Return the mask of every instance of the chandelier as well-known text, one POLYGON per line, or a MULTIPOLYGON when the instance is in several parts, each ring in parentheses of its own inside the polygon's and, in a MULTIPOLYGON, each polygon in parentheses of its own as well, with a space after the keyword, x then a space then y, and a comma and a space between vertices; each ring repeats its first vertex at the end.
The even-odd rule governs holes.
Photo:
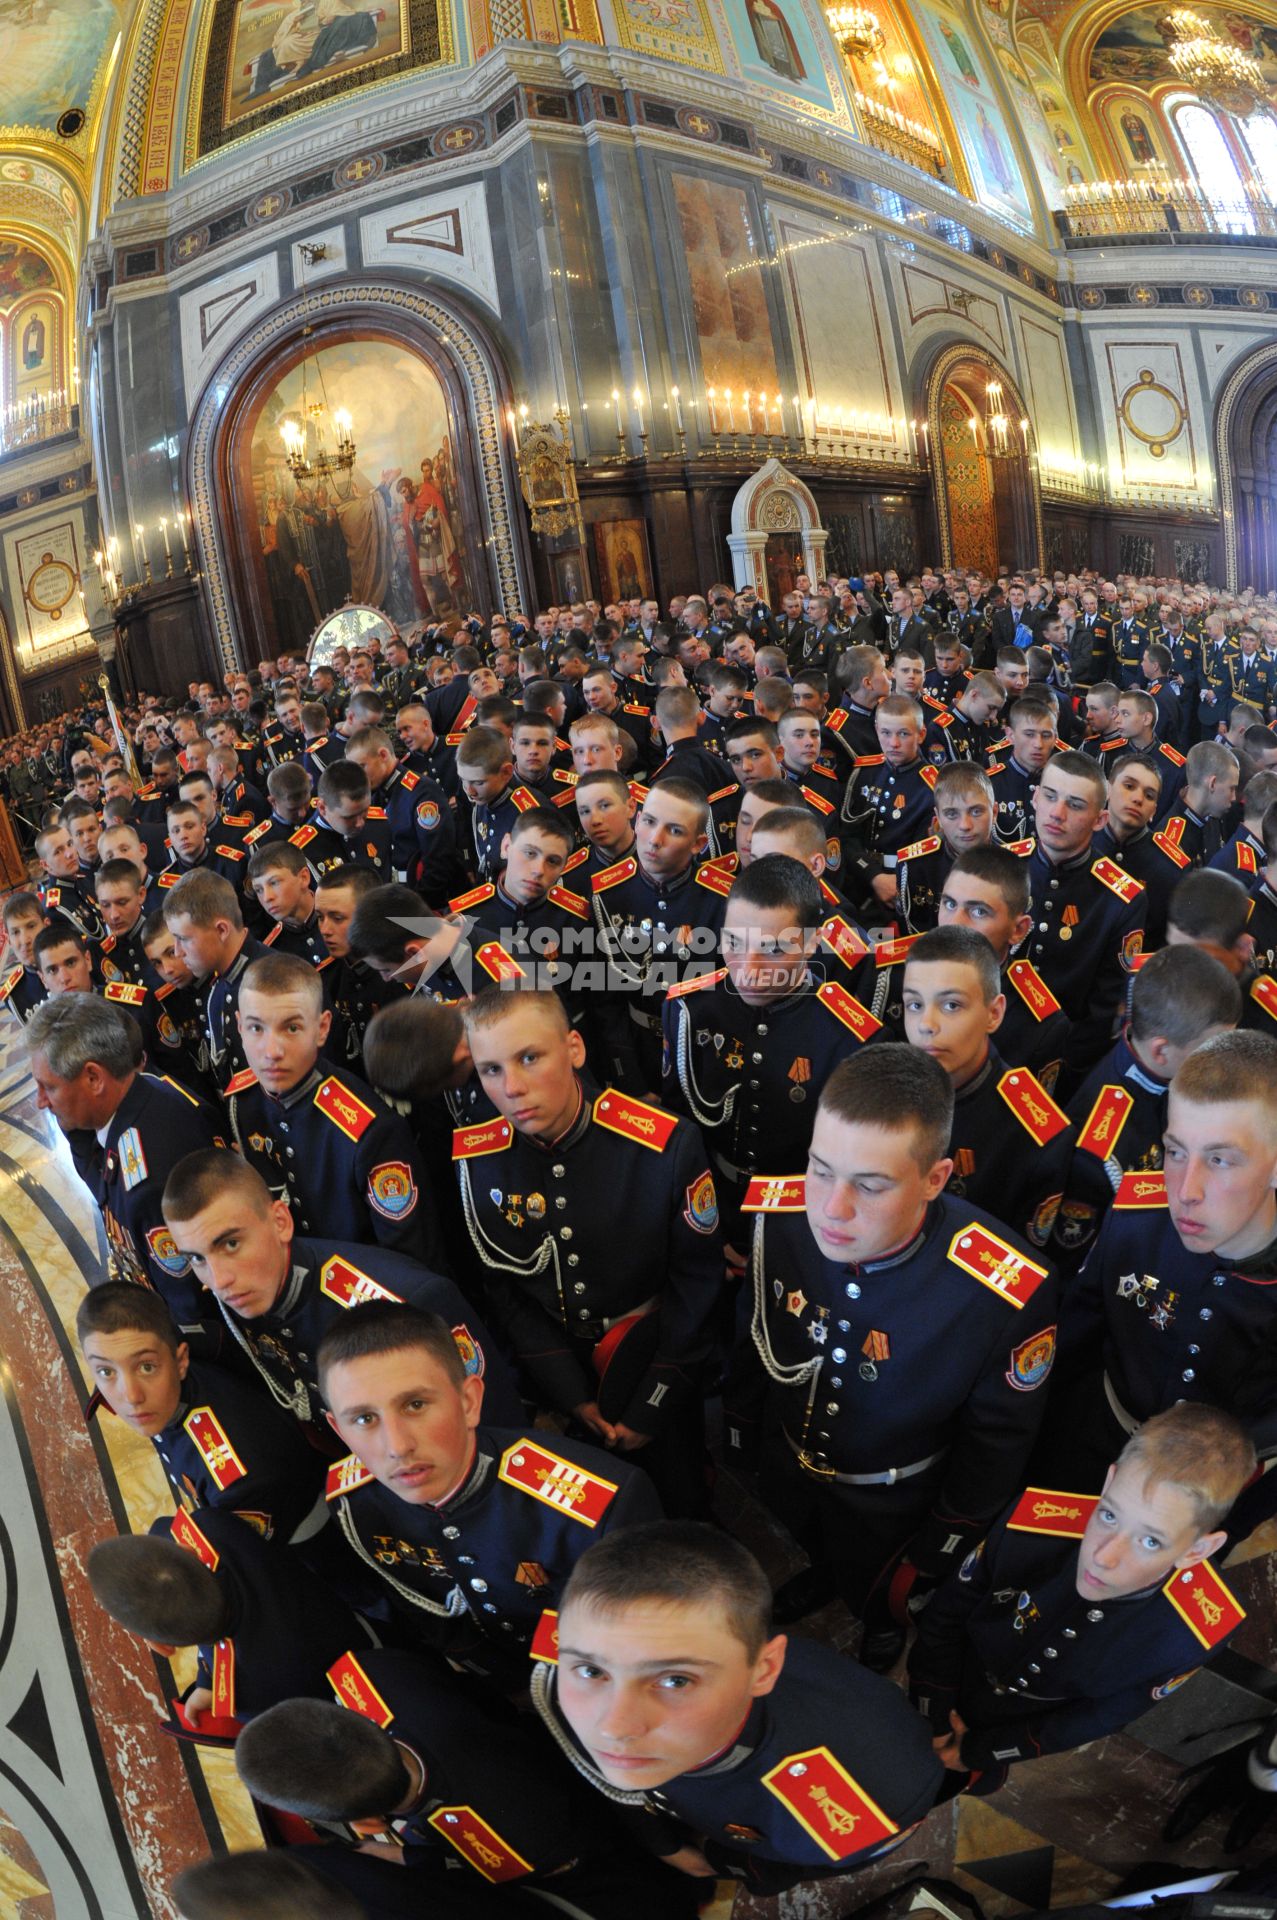
POLYGON ((986 413, 982 424, 973 408, 968 422, 974 449, 993 461, 1027 457, 1030 449, 1030 423, 1025 416, 1014 422, 1004 411, 1004 392, 1001 382, 994 380, 986 386, 986 413))
POLYGON ((1167 43, 1167 58, 1176 75, 1205 102, 1231 110, 1248 111, 1265 89, 1262 71, 1258 63, 1237 46, 1221 38, 1212 23, 1190 8, 1172 8, 1158 26, 1167 43))
MULTIPOLYGON (((330 414, 322 368, 318 358, 313 361, 319 397, 313 399, 308 389, 308 356, 304 353, 301 365, 301 393, 297 419, 285 418, 280 425, 287 467, 296 482, 332 478, 339 472, 350 472, 356 457, 352 416, 341 407, 330 414), (325 420, 331 417, 336 446, 330 451, 326 441, 325 420)), ((305 265, 313 265, 326 257, 327 249, 323 244, 307 243, 297 249, 305 265)), ((309 296, 303 270, 303 341, 313 337, 313 329, 307 316, 309 296)))
POLYGON ((884 45, 885 35, 875 13, 867 7, 853 4, 842 4, 826 8, 826 17, 833 37, 846 57, 869 58, 884 45))

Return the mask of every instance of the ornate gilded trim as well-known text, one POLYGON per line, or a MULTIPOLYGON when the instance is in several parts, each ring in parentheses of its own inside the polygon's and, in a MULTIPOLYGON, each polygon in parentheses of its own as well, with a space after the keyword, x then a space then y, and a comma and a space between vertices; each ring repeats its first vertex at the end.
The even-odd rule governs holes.
MULTIPOLYGON (((947 568, 954 565, 947 485, 944 470, 939 399, 950 376, 960 365, 973 363, 983 368, 1003 384, 1008 399, 1008 410, 1016 417, 1028 417, 1029 413, 1016 382, 1001 362, 983 348, 963 343, 955 343, 941 351, 928 373, 926 400, 931 450, 932 491, 935 503, 941 552, 940 565, 947 568)), ((1038 566, 1044 566, 1044 537, 1040 481, 1035 464, 1030 459, 1026 464, 1038 566)))
POLYGON ((1239 402, 1257 374, 1265 367, 1277 365, 1277 341, 1256 349, 1244 357, 1226 378, 1217 406, 1214 431, 1214 453, 1215 471, 1219 478, 1221 513, 1225 552, 1225 587, 1234 594, 1239 591, 1240 542, 1238 528, 1238 494, 1229 446, 1233 418, 1239 402))

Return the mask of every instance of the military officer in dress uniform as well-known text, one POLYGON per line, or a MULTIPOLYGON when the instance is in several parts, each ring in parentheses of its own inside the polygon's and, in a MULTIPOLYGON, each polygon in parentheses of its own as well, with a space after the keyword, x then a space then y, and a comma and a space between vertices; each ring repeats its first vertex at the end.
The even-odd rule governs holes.
POLYGON ((89 993, 74 993, 48 1000, 32 1014, 25 1036, 39 1106, 52 1112, 65 1130, 83 1130, 90 1159, 79 1166, 104 1216, 110 1270, 117 1277, 154 1288, 167 1302, 184 1337, 199 1344, 201 1352, 215 1351, 219 1341, 203 1322, 203 1302, 186 1260, 174 1247, 162 1216, 161 1197, 167 1175, 185 1154, 220 1145, 219 1117, 174 1082, 138 1072, 136 1034, 125 1012, 89 993))
POLYGON ((1117 617, 1113 624, 1111 635, 1111 644, 1120 688, 1125 689, 1140 686, 1144 651, 1148 643, 1149 634, 1147 625, 1137 618, 1134 600, 1128 592, 1119 596, 1117 617))
POLYGON ((867 1623, 861 1658, 881 1671, 895 1663, 904 1632, 888 1620, 888 1607, 902 1612, 911 1585, 942 1579, 1015 1489, 1036 1435, 1054 1353, 1055 1282, 1047 1266, 989 1215, 943 1192, 954 1167, 946 1152, 953 1119, 953 1093, 943 1067, 911 1048, 882 1043, 841 1065, 825 1084, 805 1178, 759 1178, 746 1196, 745 1210, 757 1213, 750 1274, 750 1332, 740 1341, 724 1396, 728 1457, 762 1461, 762 1493, 813 1558, 812 1579, 801 1575, 778 1595, 778 1618, 795 1618, 835 1590, 867 1623))
POLYGON ((321 1420, 316 1355, 323 1333, 352 1307, 370 1300, 407 1301, 448 1320, 467 1371, 484 1378, 490 1412, 503 1424, 517 1423, 523 1411, 506 1362, 475 1312, 452 1282, 391 1250, 346 1243, 297 1239, 287 1203, 273 1199, 264 1180, 236 1154, 224 1150, 191 1154, 175 1168, 164 1190, 164 1221, 200 1286, 212 1292, 225 1324, 276 1402, 328 1439, 321 1420))
POLYGON ((1212 1408, 1184 1402, 1151 1419, 1125 1444, 1098 1495, 1076 1495, 1030 1486, 934 1597, 924 1613, 910 1658, 911 1696, 928 1716, 954 1786, 986 1794, 1003 1784, 1009 1765, 1068 1750, 1118 1730, 1188 1679, 1234 1633, 1246 1615, 1213 1560, 1228 1541, 1221 1522, 1254 1469, 1254 1450, 1237 1420, 1212 1408))
POLYGON ((216 1364, 194 1362, 164 1299, 148 1289, 116 1281, 90 1289, 80 1304, 75 1327, 97 1401, 153 1444, 180 1507, 219 1507, 239 1514, 261 1534, 295 1544, 312 1537, 326 1521, 324 1458, 308 1441, 301 1427, 258 1386, 216 1364))
POLYGON ((248 1069, 237 1018, 239 992, 248 966, 269 950, 245 931, 237 890, 221 874, 202 872, 185 875, 166 899, 164 914, 179 956, 199 982, 207 1030, 210 1065, 220 1092, 224 1094, 235 1077, 248 1069))
POLYGON ((1277 1408, 1266 1358, 1273 1336, 1277 1232, 1277 1040, 1241 1030, 1216 1036, 1190 1054, 1171 1082, 1161 1171, 1125 1175, 1082 1273, 1067 1294, 1061 1321, 1062 1378, 1051 1403, 1033 1476, 1064 1488, 1094 1491, 1120 1438, 1177 1400, 1205 1400, 1239 1415, 1263 1456, 1277 1449, 1277 1408))
POLYGON ((578 1561, 533 1679, 533 1703, 565 1755, 615 1807, 632 1809, 630 1824, 649 1850, 702 1882, 726 1874, 760 1896, 783 1892, 802 1881, 852 1872, 891 1852, 923 1818, 936 1798, 942 1775, 923 1724, 897 1689, 827 1646, 772 1633, 768 1582, 751 1553, 727 1535, 700 1524, 657 1522, 601 1540, 578 1561), (698 1675, 695 1713, 665 1678, 698 1675))
POLYGON ((638 1453, 669 1509, 696 1510, 702 1503, 702 1372, 712 1349, 722 1270, 718 1202, 705 1148, 693 1125, 610 1088, 600 1093, 579 1079, 586 1053, 555 995, 490 989, 465 1008, 466 1029, 477 1080, 502 1118, 456 1131, 453 1150, 475 1264, 493 1319, 540 1400, 621 1451, 638 1453), (617 1221, 632 1223, 633 1231, 618 1236, 617 1221))
POLYGON ((352 1450, 329 1470, 328 1497, 345 1544, 383 1582, 391 1608, 422 1646, 447 1653, 514 1691, 526 1685, 528 1651, 543 1609, 556 1604, 570 1570, 590 1540, 602 1532, 658 1516, 660 1503, 645 1473, 589 1444, 483 1420, 484 1383, 465 1368, 447 1323, 434 1314, 379 1303, 356 1308, 328 1330, 317 1354, 321 1388, 333 1432, 352 1450))
POLYGON ((1108 788, 1101 770, 1083 754, 1068 751, 1055 755, 1044 772, 1033 801, 1037 845, 1028 860, 1034 924, 1023 949, 1073 1022, 1070 1064, 1074 1069, 1087 1069, 1109 1046, 1127 981, 1141 951, 1146 909, 1143 885, 1105 855, 1095 859, 1091 842, 1103 819, 1108 788))

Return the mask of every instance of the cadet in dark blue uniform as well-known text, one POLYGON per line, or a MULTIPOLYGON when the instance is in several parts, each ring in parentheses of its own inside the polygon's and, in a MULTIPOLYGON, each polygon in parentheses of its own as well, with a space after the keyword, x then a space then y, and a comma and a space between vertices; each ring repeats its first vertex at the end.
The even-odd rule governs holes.
POLYGON ((393 873, 383 876, 408 883, 418 889, 429 902, 440 905, 465 882, 466 870, 459 853, 455 812, 441 784, 428 775, 396 762, 390 737, 382 728, 364 727, 352 734, 346 745, 346 759, 366 772, 374 804, 384 812, 390 830, 393 873))
POLYGON ((425 1645, 450 1653, 515 1691, 526 1683, 528 1648, 544 1607, 555 1605, 567 1576, 588 1543, 602 1532, 658 1516, 659 1502, 646 1474, 591 1445, 482 1421, 483 1382, 466 1372, 446 1322, 414 1310, 377 1305, 358 1309, 328 1329, 317 1358, 331 1428, 353 1451, 329 1470, 328 1497, 347 1545, 385 1584, 393 1608, 425 1645))
POLYGON ((16 963, 8 967, 0 980, 0 1006, 7 1006, 21 1025, 25 1025, 35 1007, 49 996, 35 963, 35 941, 48 923, 38 895, 31 891, 22 891, 11 895, 3 903, 3 920, 7 939, 5 957, 16 963))
MULTIPOLYGON (((953 1094, 943 1068, 911 1048, 881 1044, 840 1066, 824 1088, 805 1179, 757 1179, 746 1198, 745 1210, 757 1212, 747 1316, 724 1397, 729 1456, 762 1464, 764 1497, 808 1551, 818 1573, 867 1621, 865 1659, 886 1669, 899 1654, 904 1634, 885 1623, 889 1581, 898 1608, 916 1580, 933 1583, 947 1573, 1015 1489, 1036 1436, 1054 1354, 1056 1286, 1047 1266, 987 1214, 942 1192, 953 1168, 945 1152, 952 1127, 953 1094)), ((814 1605, 804 1581, 778 1597, 790 1618, 814 1605)))
POLYGON ((35 846, 46 875, 37 882, 37 891, 45 917, 65 919, 84 939, 96 941, 103 937, 105 930, 95 898, 80 876, 79 862, 75 847, 67 828, 60 823, 43 829, 36 835, 35 846))
POLYGON ((164 914, 180 956, 199 981, 208 1036, 210 1066, 220 1092, 224 1093, 236 1075, 248 1069, 238 1024, 238 997, 246 967, 268 950, 245 930, 240 903, 235 888, 221 875, 200 872, 183 877, 166 899, 164 914))
POLYGON ((928 1715, 955 1788, 965 1781, 982 1794, 1002 1784, 1009 1764, 1067 1750, 1118 1730, 1179 1686, 1225 1642, 1246 1616, 1211 1559, 1227 1542, 1220 1524, 1254 1468, 1254 1451, 1236 1420, 1213 1409, 1184 1403, 1146 1422, 1109 1469, 1101 1495, 1073 1495, 1035 1486, 1028 1488, 925 1608, 910 1656, 911 1695, 928 1715))
POLYGON ((935 819, 939 830, 900 850, 895 868, 897 917, 910 933, 923 933, 936 925, 944 883, 955 859, 965 851, 989 844, 993 839, 996 806, 994 786, 985 770, 969 762, 953 762, 938 769, 934 794, 935 819))
POLYGON ((554 995, 491 990, 465 1008, 466 1028, 478 1083, 503 1117, 456 1131, 453 1148, 477 1278, 496 1326, 543 1405, 576 1417, 588 1432, 641 1458, 668 1507, 696 1508, 702 1503, 702 1373, 712 1349, 723 1268, 716 1193, 703 1141, 690 1123, 609 1088, 601 1093, 579 1077, 585 1050, 554 995))
POLYGON ((476 966, 473 982, 462 984, 456 998, 494 982, 523 980, 563 991, 570 1006, 581 1009, 584 997, 571 989, 572 968, 582 956, 592 957, 593 933, 589 900, 561 880, 573 848, 574 834, 568 819, 543 806, 517 815, 502 845, 502 864, 497 879, 470 890, 449 902, 449 914, 464 915, 470 923, 468 946, 476 966))
POLYGON ((408 1127, 363 1081, 347 1070, 333 1071, 319 1057, 331 1023, 317 971, 293 956, 268 954, 253 962, 241 981, 238 1017, 248 1068, 226 1087, 228 1115, 238 1148, 277 1192, 287 1199, 304 1234, 383 1245, 431 1265, 436 1249, 433 1207, 422 1189, 421 1169, 408 1127))
POLYGON ((183 1155, 220 1144, 217 1116, 176 1084, 138 1071, 136 1032, 125 1013, 91 995, 75 993, 48 1000, 31 1016, 26 1035, 39 1106, 51 1110, 65 1130, 83 1130, 88 1158, 77 1163, 104 1217, 110 1269, 115 1277, 154 1287, 166 1300, 184 1336, 204 1340, 209 1332, 201 1326, 203 1303, 186 1259, 175 1251, 159 1204, 168 1175, 183 1155))
POLYGON ((123 981, 152 987, 156 982, 145 952, 144 935, 146 900, 143 876, 131 861, 121 858, 106 861, 95 876, 96 898, 107 932, 98 949, 98 966, 102 979, 108 983, 123 981))
POLYGON ((472 847, 463 848, 463 857, 482 881, 493 880, 501 864, 501 847, 517 813, 538 804, 537 798, 516 785, 514 764, 508 738, 498 728, 476 727, 469 730, 457 748, 456 767, 462 790, 471 812, 470 821, 472 847))
POLYGON ((263 1536, 294 1544, 317 1533, 326 1520, 324 1458, 308 1441, 302 1428, 257 1385, 210 1363, 194 1363, 164 1300, 148 1289, 112 1281, 90 1290, 78 1309, 76 1327, 84 1360, 97 1395, 121 1420, 153 1443, 180 1507, 213 1507, 238 1513, 263 1536))
POLYGON ((1069 751, 1056 755, 1045 769, 1034 799, 1036 846, 1028 861, 1034 922, 1023 949, 1074 1024, 1069 1062, 1074 1069, 1087 1069, 1111 1044, 1127 981, 1142 948, 1145 908, 1143 886, 1108 858, 1095 858, 1091 844, 1106 805, 1107 789, 1103 774, 1087 756, 1069 751))
POLYGON ((820 1091, 832 1069, 882 1030, 844 983, 841 966, 820 956, 826 908, 817 879, 796 860, 774 853, 755 861, 733 881, 722 932, 723 968, 670 990, 664 1009, 663 1101, 699 1126, 716 1165, 716 1182, 725 1207, 725 1238, 740 1247, 738 1204, 754 1173, 779 1173, 805 1160, 820 1091))
POLYGON ((738 1543, 703 1525, 658 1523, 601 1540, 579 1563, 564 1596, 553 1644, 533 1676, 533 1703, 569 1760, 616 1807, 632 1809, 631 1824, 650 1849, 693 1876, 730 1875, 760 1895, 782 1892, 802 1881, 853 1872, 897 1847, 933 1804, 943 1777, 924 1724, 897 1689, 828 1647, 771 1634, 769 1585, 755 1559, 738 1543), (662 1683, 675 1675, 695 1676, 693 1697, 662 1683))
POLYGON ((369 867, 387 882, 394 878, 391 828, 382 808, 372 806, 368 779, 363 769, 341 758, 326 768, 318 781, 316 813, 290 834, 291 843, 304 853, 316 884, 337 866, 349 864, 369 867))
POLYGON ((1203 1400, 1237 1414, 1264 1455, 1277 1448, 1277 1391, 1271 1365, 1277 1264, 1277 1040, 1240 1030, 1215 1037, 1189 1055, 1171 1084, 1161 1173, 1130 1173, 1124 1178, 1082 1273, 1068 1289, 1061 1318, 1061 1378, 1051 1402, 1033 1477, 1048 1483, 1093 1492, 1122 1435, 1178 1400, 1203 1400))
POLYGON ((451 1282, 400 1255, 378 1248, 294 1239, 293 1219, 284 1201, 273 1201, 264 1180, 237 1155, 227 1151, 193 1155, 175 1170, 165 1189, 165 1220, 200 1284, 213 1292, 225 1323, 276 1401, 305 1422, 320 1425, 315 1357, 322 1334, 351 1307, 369 1299, 405 1300, 446 1317, 469 1372, 485 1377, 489 1410, 500 1422, 515 1424, 523 1411, 505 1362, 480 1319, 451 1282))
POLYGON ((95 1597, 116 1622, 162 1653, 199 1646, 197 1679, 183 1699, 183 1721, 198 1734, 232 1738, 239 1723, 284 1699, 300 1696, 330 1698, 326 1672, 346 1651, 370 1647, 373 1637, 358 1615, 317 1579, 288 1546, 263 1538, 236 1513, 201 1508, 156 1522, 149 1536, 124 1536, 97 1544, 89 1555, 88 1578, 95 1597))
POLYGON ((1163 832, 1186 854, 1193 865, 1211 864, 1226 838, 1222 824, 1237 799, 1240 763, 1230 748, 1216 740, 1201 740, 1189 752, 1186 760, 1184 784, 1176 810, 1165 818, 1163 832))
POLYGON ((1251 775, 1240 795, 1244 818, 1236 831, 1207 864, 1236 878, 1249 889, 1253 888, 1267 863, 1263 834, 1263 821, 1268 808, 1277 802, 1277 773, 1263 772, 1251 775))

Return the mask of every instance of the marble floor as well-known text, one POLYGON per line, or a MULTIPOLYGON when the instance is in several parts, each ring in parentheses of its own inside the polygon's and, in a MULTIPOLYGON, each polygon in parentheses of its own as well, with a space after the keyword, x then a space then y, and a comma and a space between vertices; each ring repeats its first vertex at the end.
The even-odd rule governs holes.
MULTIPOLYGON (((73 1317, 84 1287, 101 1269, 103 1237, 55 1126, 36 1109, 16 1036, 0 1032, 0 1528, 0 1920, 175 1920, 168 1887, 177 1870, 211 1851, 260 1845, 258 1822, 226 1755, 176 1743, 159 1728, 164 1701, 185 1679, 102 1616, 89 1593, 83 1567, 91 1545, 117 1531, 141 1531, 172 1505, 150 1445, 108 1418, 85 1423, 88 1390, 74 1342, 73 1317)), ((1226 1810, 1176 1846, 1160 1837, 1186 1766, 1231 1743, 1277 1699, 1277 1537, 1249 1542, 1229 1575, 1251 1617, 1221 1660, 1121 1736, 1024 1768, 994 1800, 957 1803, 934 1813, 911 1842, 870 1874, 807 1885, 778 1900, 759 1901, 720 1886, 710 1920, 835 1920, 923 1870, 956 1884, 992 1920, 1103 1898, 1150 1862, 1203 1870, 1247 1863, 1268 1851, 1262 1836, 1241 1856, 1225 1857, 1226 1810)), ((724 1476, 716 1494, 722 1517, 745 1533, 777 1579, 800 1564, 784 1539, 724 1476)), ((850 1638, 851 1624, 836 1606, 809 1622, 809 1630, 840 1644, 850 1638)))

